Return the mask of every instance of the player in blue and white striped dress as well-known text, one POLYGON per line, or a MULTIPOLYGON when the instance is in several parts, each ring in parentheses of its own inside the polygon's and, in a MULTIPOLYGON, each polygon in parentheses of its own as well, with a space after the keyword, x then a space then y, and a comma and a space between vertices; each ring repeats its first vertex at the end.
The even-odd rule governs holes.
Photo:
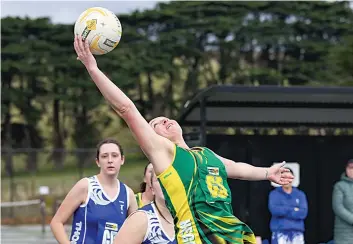
POLYGON ((155 173, 152 173, 151 182, 152 180, 152 189, 155 196, 155 201, 139 209, 128 217, 127 219, 114 240, 114 244, 126 243, 133 244, 176 244, 175 233, 173 219, 165 204, 163 193, 155 173))
POLYGON ((81 179, 70 191, 62 203, 52 220, 51 225, 52 230, 55 237, 59 243, 83 244, 112 244, 115 236, 129 214, 133 212, 137 209, 137 203, 133 191, 123 183, 118 180, 117 177, 121 166, 124 162, 124 157, 122 149, 120 145, 116 140, 108 139, 101 142, 97 148, 97 157, 96 162, 100 170, 100 174, 90 177, 81 179), (73 215, 72 231, 69 239, 65 232, 63 224, 73 215))

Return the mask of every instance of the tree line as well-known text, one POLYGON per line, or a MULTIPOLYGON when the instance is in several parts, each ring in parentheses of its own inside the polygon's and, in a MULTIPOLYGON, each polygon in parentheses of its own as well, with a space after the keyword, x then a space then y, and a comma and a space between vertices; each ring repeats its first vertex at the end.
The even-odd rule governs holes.
MULTIPOLYGON (((175 117, 183 103, 200 89, 215 84, 273 85, 288 86, 300 85, 339 86, 353 85, 353 35, 352 31, 353 13, 348 2, 317 2, 313 1, 301 2, 177 2, 159 3, 152 10, 138 11, 118 16, 122 24, 123 33, 121 42, 115 50, 109 54, 96 57, 100 68, 120 87, 127 92, 147 119, 160 114, 175 117)), ((113 113, 89 78, 83 66, 77 61, 73 46, 73 25, 53 24, 49 18, 21 18, 10 17, 2 19, 1 31, 2 65, 2 106, 2 148, 92 148, 103 134, 110 134, 113 129, 117 131, 125 126, 113 113)), ((33 164, 29 169, 37 167, 33 164)))

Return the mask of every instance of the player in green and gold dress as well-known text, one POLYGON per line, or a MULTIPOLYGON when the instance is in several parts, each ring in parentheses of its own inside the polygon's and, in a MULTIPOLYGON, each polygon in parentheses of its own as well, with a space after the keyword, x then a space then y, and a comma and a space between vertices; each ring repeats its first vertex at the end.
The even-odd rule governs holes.
POLYGON ((178 228, 178 243, 255 243, 255 237, 250 228, 233 215, 231 200, 231 192, 227 183, 227 174, 225 166, 223 164, 212 151, 206 148, 197 148, 187 149, 176 146, 174 160, 168 169, 158 176, 170 211, 173 217, 179 221, 176 224, 178 228))
MULTIPOLYGON (((190 244, 199 244, 204 243, 211 244, 232 243, 241 244, 256 243, 254 235, 250 228, 234 216, 231 206, 231 192, 227 183, 227 178, 247 180, 269 180, 281 185, 291 183, 293 178, 288 169, 283 168, 285 163, 277 164, 271 167, 255 167, 245 163, 238 163, 220 156, 206 148, 189 148, 182 137, 182 130, 178 123, 165 117, 157 117, 148 123, 142 116, 132 101, 98 68, 97 63, 90 50, 88 42, 83 42, 81 37, 75 36, 74 47, 79 59, 85 66, 92 79, 100 91, 120 117, 124 119, 146 156, 153 165, 154 170, 158 176, 166 201, 167 206, 174 219, 177 243, 190 244)), ((125 239, 126 244, 130 241, 125 239)))

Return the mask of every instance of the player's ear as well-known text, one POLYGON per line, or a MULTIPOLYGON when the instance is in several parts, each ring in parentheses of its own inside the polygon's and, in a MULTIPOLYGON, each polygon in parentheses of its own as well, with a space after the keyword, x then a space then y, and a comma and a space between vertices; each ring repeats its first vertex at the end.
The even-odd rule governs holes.
POLYGON ((100 164, 98 159, 96 159, 96 163, 99 168, 100 166, 100 164))

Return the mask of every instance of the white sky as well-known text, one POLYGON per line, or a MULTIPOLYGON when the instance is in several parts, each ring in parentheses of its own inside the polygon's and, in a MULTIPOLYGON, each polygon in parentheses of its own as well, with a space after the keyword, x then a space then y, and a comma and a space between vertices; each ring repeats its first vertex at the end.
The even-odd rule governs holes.
MULTIPOLYGON (((32 18, 41 17, 50 17, 54 23, 58 23, 73 24, 81 13, 86 9, 92 7, 105 7, 118 15, 120 13, 129 13, 137 9, 141 10, 154 8, 157 2, 170 0, 158 0, 154 1, 144 0, 137 1, 131 0, 120 1, 106 0, 95 1, 89 0, 75 0, 77 1, 61 0, 51 1, 39 0, 35 1, 31 0, 1 0, 1 18, 9 16, 18 16, 23 17, 27 16, 32 18)), ((353 1, 351 0, 350 3, 353 9, 353 1)), ((326 0, 330 2, 334 0, 326 0)))
POLYGON ((157 2, 164 0, 154 1, 135 1, 131 0, 119 1, 70 1, 65 0, 63 1, 29 1, 24 0, 20 1, 16 0, 1 0, 1 18, 12 16, 12 17, 17 16, 23 17, 27 16, 32 18, 41 17, 50 17, 54 23, 62 23, 69 24, 74 23, 79 15, 86 9, 92 7, 103 7, 108 9, 117 14, 122 13, 129 13, 137 9, 141 10, 154 8, 157 2))

